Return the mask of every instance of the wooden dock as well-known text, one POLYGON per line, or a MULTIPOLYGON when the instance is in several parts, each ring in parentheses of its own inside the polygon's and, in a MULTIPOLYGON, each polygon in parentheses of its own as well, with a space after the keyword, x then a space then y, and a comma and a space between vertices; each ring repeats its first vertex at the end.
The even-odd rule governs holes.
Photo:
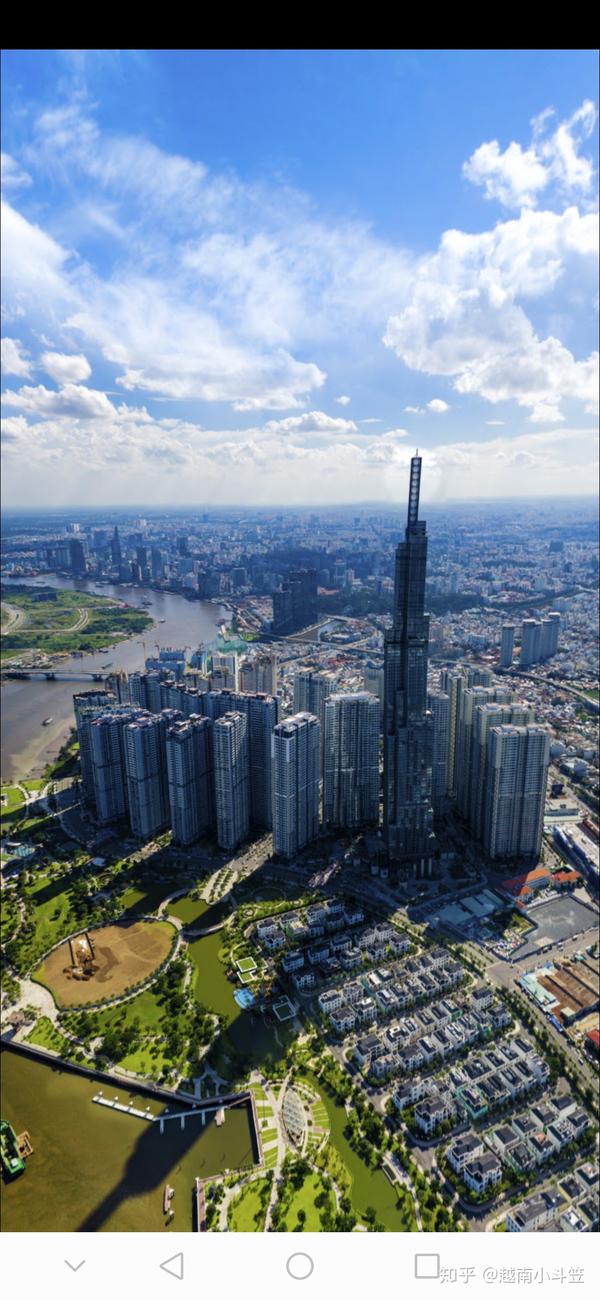
POLYGON ((29 1133, 26 1131, 16 1137, 17 1147, 19 1156, 23 1159, 30 1157, 34 1152, 29 1133))

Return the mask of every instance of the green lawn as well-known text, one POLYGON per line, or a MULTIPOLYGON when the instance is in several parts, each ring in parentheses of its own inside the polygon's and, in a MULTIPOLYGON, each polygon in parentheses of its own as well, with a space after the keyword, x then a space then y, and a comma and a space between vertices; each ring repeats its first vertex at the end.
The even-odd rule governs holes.
POLYGON ((23 806, 24 802, 23 796, 21 792, 16 786, 3 784, 1 788, 1 795, 8 801, 5 805, 3 801, 2 808, 4 813, 14 812, 23 806))
POLYGON ((71 1050, 72 1046, 60 1031, 56 1028, 48 1017, 41 1017, 32 1030, 27 1036, 26 1041, 39 1046, 64 1054, 65 1049, 71 1050))
POLYGON ((160 1039, 142 1045, 124 1057, 118 1062, 121 1067, 141 1075, 151 1074, 155 1076, 160 1075, 165 1067, 171 1068, 180 1064, 164 1053, 160 1039))
POLYGON ((173 889, 175 885, 174 880, 128 886, 118 898, 122 909, 132 916, 136 916, 153 913, 173 889))
POLYGON ((230 1231, 241 1232, 258 1232, 263 1231, 269 1195, 268 1184, 262 1179, 258 1179, 246 1185, 230 1207, 228 1217, 228 1226, 230 1231))
POLYGON ((50 881, 45 877, 37 877, 34 886, 27 891, 26 899, 31 908, 31 922, 33 926, 33 933, 22 940, 19 935, 21 969, 26 969, 33 964, 51 947, 79 927, 67 889, 70 882, 66 877, 62 880, 50 881))
POLYGON ((264 1155, 264 1165, 266 1169, 271 1169, 275 1167, 277 1163, 277 1148, 275 1147, 269 1149, 264 1155))
POLYGON ((351 1147, 343 1132, 347 1124, 347 1117, 344 1107, 338 1103, 325 1091, 323 1086, 309 1071, 302 1075, 320 1096, 327 1112, 330 1126, 330 1140, 341 1158, 352 1181, 350 1197, 355 1213, 362 1218, 369 1205, 375 1208, 378 1219, 387 1231, 417 1231, 412 1198, 400 1189, 394 1189, 381 1169, 371 1169, 351 1147), (403 1201, 403 1211, 397 1208, 398 1197, 403 1201))
POLYGON ((268 1128, 265 1130, 261 1130, 260 1134, 261 1140, 264 1144, 277 1139, 277 1128, 268 1128))
MULTIPOLYGON (((293 1231, 298 1224, 298 1211, 305 1211, 306 1219, 303 1226, 303 1232, 317 1232, 322 1230, 321 1217, 326 1207, 317 1207, 314 1202, 316 1198, 324 1191, 323 1181, 320 1175, 312 1173, 306 1177, 300 1190, 294 1191, 290 1200, 285 1199, 284 1218, 289 1230, 293 1231)), ((333 1209, 333 1194, 331 1191, 328 1195, 329 1208, 333 1209)))
POLYGON ((19 923, 19 912, 17 900, 13 893, 5 890, 3 894, 2 906, 0 909, 0 939, 3 944, 7 942, 16 931, 19 923))
POLYGON ((2 654, 34 649, 43 650, 49 652, 99 649, 133 634, 138 634, 152 625, 152 619, 142 610, 115 603, 112 599, 82 591, 55 590, 55 598, 45 601, 32 600, 32 588, 25 585, 18 590, 10 590, 10 604, 22 611, 24 618, 19 624, 10 626, 2 636, 2 654), (84 618, 80 618, 80 611, 85 611, 84 618))
POLYGON ((235 960, 235 964, 240 972, 247 973, 256 969, 256 963, 253 957, 247 957, 235 960))
POLYGON ((160 1023, 165 1014, 165 1007, 160 1005, 157 997, 151 989, 145 989, 137 997, 129 999, 122 1004, 93 1013, 99 1025, 98 1033, 104 1034, 118 1023, 126 1027, 133 1025, 138 1021, 141 1033, 160 1033, 160 1023))

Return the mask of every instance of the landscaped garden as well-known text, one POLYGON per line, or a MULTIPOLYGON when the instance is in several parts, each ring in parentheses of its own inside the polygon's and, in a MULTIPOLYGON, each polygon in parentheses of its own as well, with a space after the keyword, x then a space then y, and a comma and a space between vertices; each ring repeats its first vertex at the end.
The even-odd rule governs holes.
POLYGON ((228 1218, 228 1227, 230 1231, 241 1232, 261 1232, 264 1227, 271 1187, 271 1179, 267 1176, 251 1180, 241 1191, 229 1207, 228 1218))

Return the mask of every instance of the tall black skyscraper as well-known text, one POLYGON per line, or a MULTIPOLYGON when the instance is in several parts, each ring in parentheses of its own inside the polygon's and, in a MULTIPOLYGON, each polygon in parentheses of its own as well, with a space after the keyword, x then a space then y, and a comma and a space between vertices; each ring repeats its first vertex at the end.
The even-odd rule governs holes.
POLYGON ((113 565, 117 567, 120 567, 122 559, 122 552, 119 534, 117 525, 115 525, 111 542, 111 557, 113 565))
POLYGON ((289 572, 280 589, 273 594, 273 630, 275 634, 283 636, 315 623, 318 616, 317 591, 317 574, 315 569, 298 569, 289 572))
POLYGON ((432 719, 427 707, 427 672, 429 617, 424 611, 427 546, 426 523, 418 519, 422 459, 417 455, 411 459, 408 517, 404 541, 399 543, 396 554, 393 627, 385 632, 384 731, 384 827, 390 861, 413 868, 419 873, 428 872, 435 846, 431 789, 432 777, 432 719))

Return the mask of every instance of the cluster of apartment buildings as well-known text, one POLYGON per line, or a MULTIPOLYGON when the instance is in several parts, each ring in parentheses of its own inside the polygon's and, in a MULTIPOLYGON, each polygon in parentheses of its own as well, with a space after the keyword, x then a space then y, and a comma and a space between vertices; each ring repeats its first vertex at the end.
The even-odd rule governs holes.
POLYGON ((348 830, 377 823, 379 812, 379 700, 365 692, 330 695, 319 709, 325 721, 306 711, 280 722, 278 697, 260 691, 208 690, 156 669, 118 679, 119 697, 112 691, 90 691, 74 696, 83 785, 102 825, 128 816, 133 834, 146 840, 171 826, 174 840, 185 846, 212 832, 223 849, 235 850, 253 826, 273 831, 274 852, 290 859, 318 836, 321 824, 321 776, 323 787, 322 821, 327 828, 348 830))
POLYGON ((544 806, 550 753, 550 736, 545 728, 536 724, 534 710, 529 703, 515 699, 515 692, 507 685, 495 683, 491 670, 462 667, 443 669, 440 677, 440 689, 429 693, 429 705, 434 719, 432 769, 434 808, 439 811, 454 803, 475 839, 481 841, 490 858, 535 858, 539 853, 542 839, 544 806))
MULTIPOLYGON (((541 620, 531 618, 523 621, 521 629, 521 646, 519 663, 521 667, 527 667, 550 658, 557 654, 561 619, 560 611, 553 611, 541 620)), ((502 625, 499 666, 504 669, 512 667, 516 627, 511 622, 502 625)))

